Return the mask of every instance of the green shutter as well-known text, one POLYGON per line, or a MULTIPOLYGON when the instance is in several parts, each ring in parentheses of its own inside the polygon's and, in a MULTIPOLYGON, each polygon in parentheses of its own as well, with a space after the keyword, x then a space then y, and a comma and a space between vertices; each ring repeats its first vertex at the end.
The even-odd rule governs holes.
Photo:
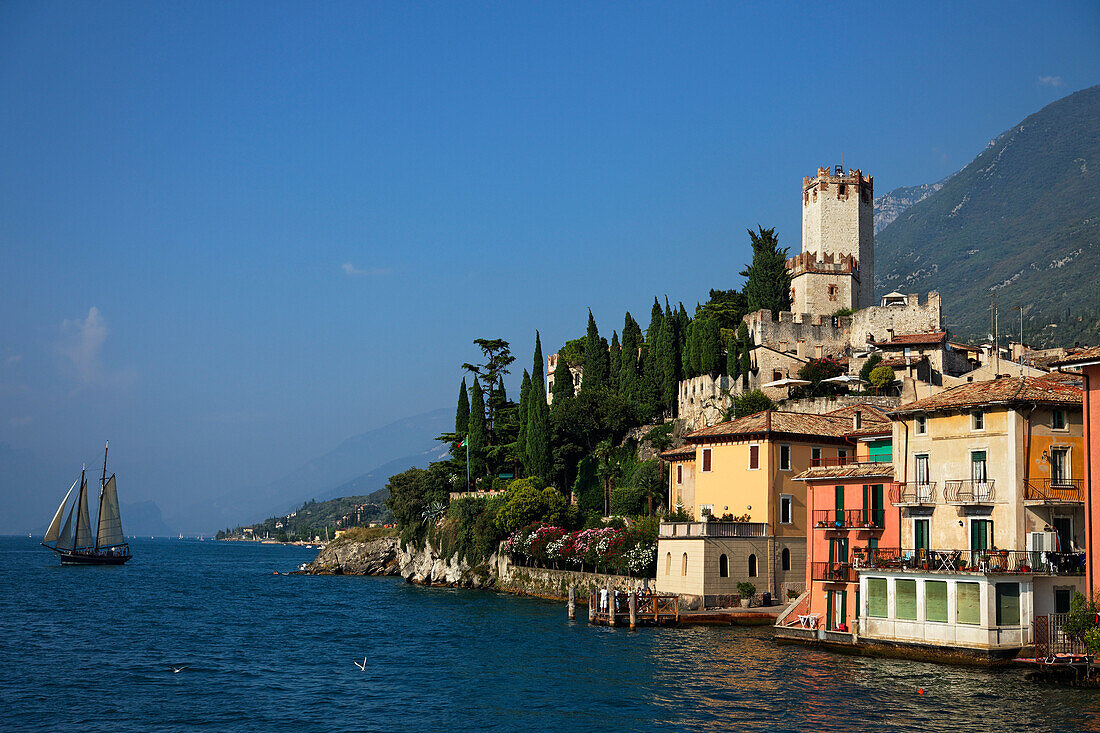
POLYGON ((956 584, 957 608, 956 623, 976 625, 980 624, 981 615, 980 602, 980 587, 979 583, 961 582, 956 584))
POLYGON ((895 614, 897 619, 902 620, 916 620, 917 616, 916 589, 916 579, 895 579, 895 614))
POLYGON ((1001 626, 1020 626, 1020 583, 996 583, 996 625, 1001 626))
POLYGON ((948 619, 948 584, 944 581, 925 581, 926 615, 926 621, 947 623, 948 619))
POLYGON ((868 617, 888 618, 888 603, 887 584, 888 582, 886 578, 868 578, 867 583, 868 617))

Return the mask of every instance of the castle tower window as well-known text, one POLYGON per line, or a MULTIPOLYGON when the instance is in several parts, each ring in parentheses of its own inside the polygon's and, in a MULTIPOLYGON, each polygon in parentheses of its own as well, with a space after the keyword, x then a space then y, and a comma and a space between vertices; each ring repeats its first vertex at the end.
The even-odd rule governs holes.
POLYGON ((846 184, 842 183, 838 185, 838 196, 845 196, 846 194, 846 184))
POLYGON ((838 286, 834 284, 830 284, 828 287, 828 297, 830 301, 836 301, 838 298, 838 294, 839 290, 838 286))
POLYGON ((777 370, 774 370, 772 376, 772 381, 778 381, 783 379, 783 375, 781 371, 777 370))

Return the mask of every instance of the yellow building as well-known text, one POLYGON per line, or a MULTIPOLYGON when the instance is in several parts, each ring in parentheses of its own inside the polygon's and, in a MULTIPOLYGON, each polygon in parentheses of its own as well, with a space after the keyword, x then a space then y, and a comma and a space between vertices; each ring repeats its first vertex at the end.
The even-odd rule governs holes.
POLYGON ((886 418, 875 407, 847 408, 825 415, 767 411, 691 432, 684 440, 695 450, 693 460, 681 449, 661 456, 671 464, 670 506, 676 507, 678 497, 687 512, 684 485, 675 482, 691 464, 693 514, 700 522, 662 522, 658 548, 657 586, 661 592, 678 593, 692 606, 728 605, 738 594, 737 583, 743 581, 757 585, 757 591, 784 600, 792 593, 800 593, 805 586, 807 517, 805 484, 793 478, 811 466, 831 465, 852 460, 856 446, 847 434, 875 422, 886 423, 886 418))

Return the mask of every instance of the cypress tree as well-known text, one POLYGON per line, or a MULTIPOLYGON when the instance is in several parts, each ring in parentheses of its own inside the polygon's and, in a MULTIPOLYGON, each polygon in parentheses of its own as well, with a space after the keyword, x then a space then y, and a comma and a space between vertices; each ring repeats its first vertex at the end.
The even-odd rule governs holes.
POLYGON ((677 327, 678 347, 681 352, 684 350, 688 333, 688 328, 691 321, 682 302, 680 302, 677 311, 675 315, 677 327))
POLYGON ((751 360, 752 340, 746 325, 742 323, 738 330, 738 338, 740 345, 740 352, 741 362, 740 369, 743 388, 747 389, 749 384, 749 374, 751 370, 751 360))
POLYGON ((641 345, 641 330, 628 311, 624 320, 623 338, 621 350, 619 382, 619 393, 624 397, 636 403, 640 400, 640 389, 638 356, 641 345))
POLYGON ((704 318, 699 324, 697 340, 697 354, 699 374, 705 373, 716 377, 721 371, 721 338, 720 329, 717 319, 711 318, 704 318))
POLYGON ((563 404, 565 400, 574 398, 575 393, 572 374, 566 359, 559 355, 555 369, 554 374, 553 397, 552 404, 555 410, 563 404))
POLYGON ((731 338, 728 343, 727 347, 726 362, 726 373, 732 380, 739 376, 739 358, 736 338, 731 338))
POLYGON ((614 392, 618 393, 621 367, 621 347, 617 332, 613 330, 613 335, 609 350, 608 386, 614 392))
POLYGON ((531 398, 531 380, 526 368, 523 373, 518 411, 518 429, 516 445, 516 456, 525 469, 525 473, 529 472, 526 452, 527 438, 529 427, 529 406, 531 398))
POLYGON ((463 377, 460 387, 456 413, 455 428, 456 435, 463 436, 467 433, 470 413, 470 406, 465 377, 463 377))
POLYGON ((486 474, 487 468, 485 458, 487 436, 486 431, 484 394, 476 376, 473 381, 468 428, 468 442, 470 473, 474 481, 486 474))
MULTIPOLYGON (((526 451, 527 461, 526 465, 529 475, 548 478, 550 468, 550 441, 549 408, 547 404, 542 351, 540 334, 536 330, 536 344, 534 358, 535 364, 531 379, 531 398, 529 404, 529 418, 526 451)), ((563 360, 559 358, 559 363, 563 360)))
POLYGON ((659 304, 657 297, 655 296, 653 306, 651 310, 651 318, 649 326, 646 331, 645 343, 654 347, 659 337, 661 325, 664 317, 664 313, 659 304))
POLYGON ((778 312, 791 310, 791 276, 786 267, 788 248, 780 248, 774 227, 766 230, 762 226, 758 226, 758 232, 748 231, 752 245, 753 253, 751 264, 739 274, 747 278, 744 290, 749 312, 765 309, 771 310, 773 317, 778 317, 778 312))
POLYGON ((581 384, 581 392, 585 393, 597 390, 607 385, 608 358, 606 341, 599 336, 598 329, 592 313, 589 308, 584 354, 584 371, 581 384))
POLYGON ((657 368, 660 390, 658 403, 665 412, 675 417, 676 400, 678 384, 675 321, 670 317, 664 319, 657 347, 657 368))

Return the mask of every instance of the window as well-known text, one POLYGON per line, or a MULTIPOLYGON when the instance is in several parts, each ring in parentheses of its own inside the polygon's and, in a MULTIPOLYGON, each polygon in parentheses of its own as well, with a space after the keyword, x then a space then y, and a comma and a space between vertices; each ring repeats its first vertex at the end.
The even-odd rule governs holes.
POLYGON ((789 471, 791 470, 791 445, 780 445, 780 470, 789 471))
POLYGON ((1051 416, 1051 428, 1055 430, 1062 430, 1067 429, 1067 423, 1065 410, 1059 409, 1053 409, 1051 416))
POLYGON ((997 583, 995 587, 996 593, 996 626, 1020 626, 1020 583, 997 583))
POLYGON ((868 578, 867 583, 867 596, 868 616, 878 618, 888 618, 888 607, 887 578, 868 578))
POLYGON ((1054 592, 1055 594, 1055 613, 1069 613, 1071 609, 1071 600, 1074 592, 1074 588, 1056 588, 1054 592))
POLYGON ((913 520, 914 548, 919 551, 927 552, 930 548, 930 520, 926 518, 913 520))
POLYGON ((676 468, 676 484, 683 484, 683 465, 678 464, 676 468))
POLYGON ((671 553, 666 553, 666 576, 671 576, 671 553))
POLYGON ((919 435, 927 434, 927 416, 917 416, 915 419, 915 433, 919 435))
POLYGON ((956 584, 956 596, 957 600, 956 617, 956 623, 962 624, 979 625, 981 616, 980 599, 980 587, 978 583, 961 582, 956 584))
POLYGON ((895 615, 898 620, 917 620, 916 590, 916 580, 912 579, 896 579, 895 584, 895 615))
POLYGON ((774 370, 772 376, 772 381, 778 381, 783 379, 783 375, 781 371, 774 370))
POLYGON ((946 581, 925 581, 925 592, 926 606, 925 621, 934 622, 946 623, 948 619, 948 585, 946 581))
POLYGON ((755 554, 750 554, 748 560, 748 573, 749 577, 757 577, 757 560, 755 554))
POLYGON ((683 553, 682 558, 681 576, 687 576, 688 561, 688 557, 687 553, 683 553))
POLYGON ((811 447, 811 466, 821 466, 821 447, 811 447))
POLYGON ((918 501, 926 503, 931 501, 931 490, 929 470, 929 456, 926 454, 914 455, 915 465, 918 501))
POLYGON ((854 412, 853 419, 853 426, 855 430, 859 430, 862 426, 862 412, 858 410, 854 412))
POLYGON ((837 453, 838 457, 838 465, 846 465, 848 452, 847 449, 838 449, 837 453))
POLYGON ((749 470, 758 470, 760 467, 759 455, 760 457, 760 445, 749 445, 749 470))
POLYGON ((719 560, 719 576, 725 578, 729 578, 729 563, 728 558, 726 554, 721 554, 719 560))
POLYGON ((783 548, 781 556, 781 566, 782 570, 787 571, 791 570, 791 556, 789 548, 783 548))
POLYGON ((780 496, 780 524, 789 524, 793 523, 793 495, 788 495, 784 494, 780 496))
POLYGON ((702 451, 702 472, 711 472, 712 468, 712 449, 708 448, 704 448, 702 451))
POLYGON ((975 411, 971 413, 972 423, 972 431, 980 431, 984 430, 984 413, 980 411, 975 411))
POLYGON ((837 285, 830 284, 827 291, 828 293, 828 299, 831 301, 836 301, 838 298, 838 293, 839 289, 837 285))

